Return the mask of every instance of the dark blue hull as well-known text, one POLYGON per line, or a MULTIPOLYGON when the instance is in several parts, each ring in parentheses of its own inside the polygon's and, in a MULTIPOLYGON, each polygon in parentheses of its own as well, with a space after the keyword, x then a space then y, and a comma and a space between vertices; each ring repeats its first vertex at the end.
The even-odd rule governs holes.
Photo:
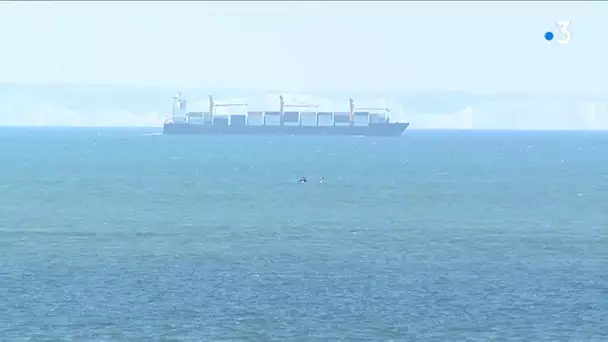
POLYGON ((195 124, 174 123, 165 123, 163 127, 163 134, 172 135, 338 135, 371 136, 400 136, 410 124, 408 123, 377 123, 366 126, 262 126, 245 125, 241 126, 226 126, 195 124))

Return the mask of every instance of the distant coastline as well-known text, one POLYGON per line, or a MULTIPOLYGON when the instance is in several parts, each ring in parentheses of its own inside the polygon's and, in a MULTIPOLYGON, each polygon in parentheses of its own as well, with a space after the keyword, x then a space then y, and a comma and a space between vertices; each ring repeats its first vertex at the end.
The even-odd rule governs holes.
POLYGON ((170 99, 176 91, 181 91, 189 100, 189 106, 194 110, 205 107, 208 95, 213 94, 217 101, 233 102, 245 100, 253 107, 271 108, 276 102, 277 95, 281 94, 291 101, 314 103, 331 110, 347 109, 347 99, 353 97, 362 106, 385 106, 391 109, 391 116, 411 123, 411 129, 548 129, 569 130, 608 129, 608 97, 573 95, 518 93, 494 94, 475 94, 463 92, 399 92, 391 91, 357 92, 335 91, 296 93, 252 90, 158 87, 95 85, 70 85, 66 84, 36 85, 5 83, 0 83, 0 125, 5 125, 126 126, 156 127, 162 125, 162 121, 170 109, 170 99))

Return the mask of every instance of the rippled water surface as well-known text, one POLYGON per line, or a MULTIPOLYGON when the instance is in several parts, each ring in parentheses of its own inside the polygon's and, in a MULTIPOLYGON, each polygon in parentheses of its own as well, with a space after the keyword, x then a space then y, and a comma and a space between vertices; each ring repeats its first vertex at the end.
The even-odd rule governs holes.
POLYGON ((260 341, 369 340, 453 341, 457 340, 608 341, 608 133, 409 132, 401 138, 295 137, 172 137, 150 134, 151 130, 85 129, 4 129, 0 134, 0 340, 41 339, 114 340, 251 340, 260 341), (300 175, 308 176, 308 184, 296 184, 300 175))

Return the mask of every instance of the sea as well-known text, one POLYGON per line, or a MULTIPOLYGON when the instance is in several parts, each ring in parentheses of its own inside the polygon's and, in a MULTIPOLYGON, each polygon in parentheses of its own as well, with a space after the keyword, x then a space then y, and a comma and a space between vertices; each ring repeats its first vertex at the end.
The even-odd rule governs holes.
POLYGON ((608 341, 608 132, 408 131, 401 137, 228 137, 162 136, 157 128, 0 128, 0 341, 553 341, 608 341), (297 182, 302 175, 309 180, 304 185, 297 182))

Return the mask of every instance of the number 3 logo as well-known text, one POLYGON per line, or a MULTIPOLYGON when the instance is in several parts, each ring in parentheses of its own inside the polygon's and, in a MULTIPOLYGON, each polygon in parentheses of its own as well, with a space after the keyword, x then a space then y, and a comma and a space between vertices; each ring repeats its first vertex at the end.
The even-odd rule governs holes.
POLYGON ((570 22, 568 21, 560 21, 555 24, 559 27, 559 28, 558 32, 562 34, 563 35, 562 39, 556 41, 560 44, 566 44, 570 42, 571 38, 571 34, 569 30, 570 22))

